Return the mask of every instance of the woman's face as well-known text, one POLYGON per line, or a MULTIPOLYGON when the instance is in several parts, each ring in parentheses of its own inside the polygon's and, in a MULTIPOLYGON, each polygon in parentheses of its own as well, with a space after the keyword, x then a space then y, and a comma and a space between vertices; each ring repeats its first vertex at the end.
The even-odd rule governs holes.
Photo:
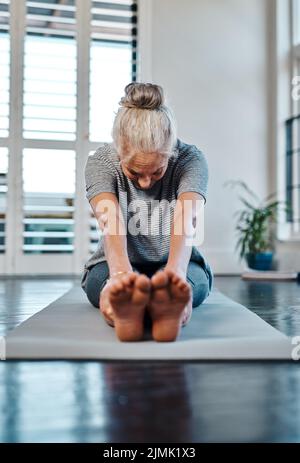
POLYGON ((133 182, 136 187, 144 190, 149 189, 159 180, 163 177, 168 165, 168 160, 167 156, 156 153, 138 153, 131 156, 120 156, 121 161, 120 163, 124 174, 133 182))

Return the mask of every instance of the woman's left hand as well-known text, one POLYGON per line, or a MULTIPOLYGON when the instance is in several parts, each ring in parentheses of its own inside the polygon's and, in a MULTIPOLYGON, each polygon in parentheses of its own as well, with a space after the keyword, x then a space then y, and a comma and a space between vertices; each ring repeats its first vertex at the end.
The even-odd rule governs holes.
POLYGON ((165 270, 169 270, 173 272, 179 276, 186 281, 186 279, 187 275, 185 271, 180 268, 167 265, 166 265, 164 269, 165 270))

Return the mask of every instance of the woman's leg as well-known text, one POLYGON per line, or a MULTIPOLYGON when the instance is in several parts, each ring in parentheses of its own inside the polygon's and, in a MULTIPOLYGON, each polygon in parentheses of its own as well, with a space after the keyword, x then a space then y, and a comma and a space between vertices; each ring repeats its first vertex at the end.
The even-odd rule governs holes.
POLYGON ((94 307, 99 308, 99 300, 100 294, 107 281, 109 277, 109 271, 108 267, 107 262, 100 262, 89 269, 86 280, 85 291, 90 302, 94 307))
POLYGON ((109 269, 106 261, 97 264, 90 268, 88 272, 86 282, 85 289, 88 299, 93 306, 101 310, 108 324, 114 326, 110 311, 108 307, 106 311, 105 309, 106 303, 104 303, 107 295, 105 288, 109 278, 109 269), (103 303, 100 305, 101 298, 103 303))
POLYGON ((203 267, 197 262, 190 261, 188 267, 187 276, 187 280, 190 285, 192 289, 192 301, 186 307, 183 321, 182 326, 184 326, 190 321, 192 314, 192 309, 202 304, 209 294, 212 288, 213 282, 213 275, 209 265, 205 263, 203 267))
POLYGON ((193 297, 192 308, 196 307, 202 304, 209 294, 212 288, 213 280, 213 276, 210 268, 207 264, 204 268, 197 262, 190 261, 188 267, 187 276, 187 280, 190 284, 192 288, 193 293, 193 297))

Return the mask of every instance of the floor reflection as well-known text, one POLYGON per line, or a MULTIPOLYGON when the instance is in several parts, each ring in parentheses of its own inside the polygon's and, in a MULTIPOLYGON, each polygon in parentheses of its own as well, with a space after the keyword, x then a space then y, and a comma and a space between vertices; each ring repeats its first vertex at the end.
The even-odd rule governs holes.
POLYGON ((48 279, 44 278, 38 279, 28 278, 30 279, 20 278, 7 278, 0 280, 0 336, 4 335, 18 325, 37 312, 45 307, 70 289, 75 284, 77 280, 73 278, 60 278, 58 279, 53 277, 48 279))
POLYGON ((187 442, 191 434, 191 420, 193 413, 193 408, 190 401, 189 387, 186 370, 183 364, 178 363, 161 365, 157 364, 142 364, 138 362, 135 366, 131 363, 122 364, 105 364, 103 370, 103 378, 106 385, 104 398, 107 428, 106 442, 187 442))
POLYGON ((0 367, 0 389, 3 393, 1 397, 0 422, 0 442, 101 442, 103 438, 104 419, 103 404, 103 385, 101 381, 101 365, 94 363, 70 362, 1 362, 0 367))
POLYGON ((0 385, 1 397, 0 420, 0 442, 103 442, 107 443, 126 442, 138 443, 165 442, 295 442, 300 441, 300 370, 297 364, 244 362, 234 363, 151 363, 145 364, 137 363, 57 362, 24 362, 20 363, 2 362, 0 366, 0 385))
POLYGON ((215 286, 225 294, 244 305, 258 315, 268 323, 289 336, 300 335, 300 285, 292 281, 279 281, 275 282, 269 281, 246 281, 236 277, 216 277, 215 286))
POLYGON ((26 362, 18 363, 8 362, 0 364, 1 389, 4 393, 2 407, 0 414, 0 442, 148 442, 187 442, 192 432, 192 421, 193 409, 191 404, 184 364, 150 365, 117 363, 109 364, 74 362, 26 362))
MULTIPOLYGON (((299 362, 282 363, 278 362, 126 362, 0 362, 0 442, 184 442, 239 441, 300 442, 300 373, 299 362)), ((246 282, 236 278, 224 278, 216 277, 215 286, 230 297, 245 305, 274 326, 288 334, 300 335, 300 286, 293 283, 246 282)), ((9 279, 0 281, 0 334, 10 329, 64 293, 75 283, 71 280, 43 280, 9 279)))
POLYGON ((0 425, 0 442, 19 442, 19 431, 21 390, 20 375, 20 364, 16 363, 11 364, 7 369, 3 362, 0 365, 2 368, 0 369, 1 373, 1 402, 0 425))
POLYGON ((191 400, 195 407, 195 411, 193 428, 195 441, 210 442, 295 442, 300 440, 300 402, 299 398, 300 382, 300 372, 298 366, 294 365, 292 370, 288 365, 277 365, 270 363, 262 364, 242 362, 244 363, 208 365, 194 368, 194 377, 198 384, 191 390, 191 400), (287 402, 287 397, 291 399, 287 402))

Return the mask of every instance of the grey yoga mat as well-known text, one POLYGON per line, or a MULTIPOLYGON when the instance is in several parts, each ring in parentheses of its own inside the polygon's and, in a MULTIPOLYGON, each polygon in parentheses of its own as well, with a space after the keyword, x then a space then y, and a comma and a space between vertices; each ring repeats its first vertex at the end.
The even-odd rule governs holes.
POLYGON ((117 339, 113 328, 107 325, 98 310, 91 306, 81 288, 75 287, 12 331, 6 338, 6 359, 71 359, 158 360, 201 360, 270 359, 291 359, 291 343, 288 337, 279 332, 245 307, 214 289, 202 305, 194 309, 192 318, 188 325, 183 328, 177 342, 157 343, 148 336, 142 342, 127 343, 121 342, 117 339))

